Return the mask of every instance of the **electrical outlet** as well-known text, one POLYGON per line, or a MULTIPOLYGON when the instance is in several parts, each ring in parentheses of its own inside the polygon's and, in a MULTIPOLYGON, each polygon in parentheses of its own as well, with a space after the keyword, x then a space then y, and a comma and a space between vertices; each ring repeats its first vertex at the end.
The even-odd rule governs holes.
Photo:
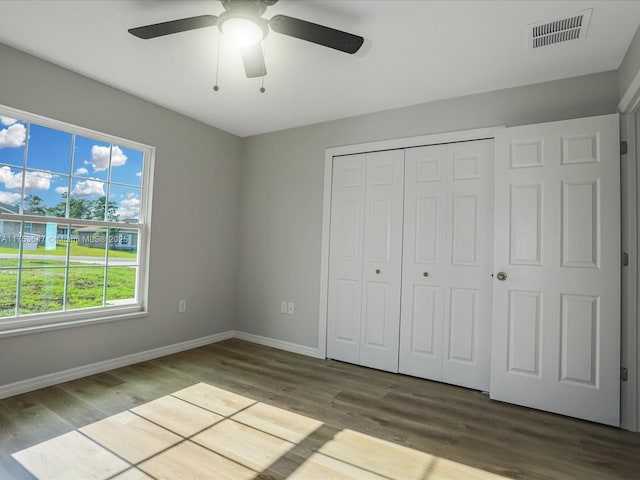
POLYGON ((287 314, 287 302, 283 301, 281 303, 281 310, 280 310, 282 314, 287 314))
POLYGON ((178 309, 179 313, 183 313, 186 312, 186 300, 182 299, 179 301, 178 309))
POLYGON ((287 305, 287 312, 289 315, 293 315, 294 313, 294 304, 293 302, 289 302, 287 305))

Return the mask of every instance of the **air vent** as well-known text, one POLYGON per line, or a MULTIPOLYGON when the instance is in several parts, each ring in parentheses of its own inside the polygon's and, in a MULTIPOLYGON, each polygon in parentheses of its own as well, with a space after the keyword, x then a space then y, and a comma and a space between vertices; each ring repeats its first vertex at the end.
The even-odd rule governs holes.
POLYGON ((529 31, 529 46, 533 49, 573 40, 582 39, 586 37, 587 32, 591 16, 592 10, 588 9, 580 12, 573 16, 547 21, 540 22, 528 25, 529 31))

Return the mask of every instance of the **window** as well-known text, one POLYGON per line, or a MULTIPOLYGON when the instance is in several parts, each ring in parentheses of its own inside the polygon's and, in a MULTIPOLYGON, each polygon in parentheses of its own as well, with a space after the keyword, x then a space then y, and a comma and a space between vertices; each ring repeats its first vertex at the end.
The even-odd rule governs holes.
POLYGON ((144 311, 146 307, 146 249, 149 232, 149 195, 154 148, 0 106, 0 332, 10 332, 112 319, 144 311))

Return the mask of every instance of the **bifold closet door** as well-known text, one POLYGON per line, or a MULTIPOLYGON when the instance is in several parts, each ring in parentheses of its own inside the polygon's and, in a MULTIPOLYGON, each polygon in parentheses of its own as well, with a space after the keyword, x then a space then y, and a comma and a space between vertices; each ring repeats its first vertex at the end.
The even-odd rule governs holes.
POLYGON ((403 258, 401 337, 399 361, 400 372, 481 390, 489 390, 492 293, 493 213, 493 140, 481 140, 451 144, 412 148, 406 150, 404 245, 403 258))
POLYGON ((328 308, 327 357, 397 373, 398 365, 402 247, 404 150, 392 150, 380 152, 334 157, 332 187, 328 308))
POLYGON ((491 398, 612 425, 619 425, 620 383, 620 186, 619 115, 603 116, 503 129, 496 134, 495 251, 495 269, 501 273, 494 282, 494 310, 491 381, 491 398))

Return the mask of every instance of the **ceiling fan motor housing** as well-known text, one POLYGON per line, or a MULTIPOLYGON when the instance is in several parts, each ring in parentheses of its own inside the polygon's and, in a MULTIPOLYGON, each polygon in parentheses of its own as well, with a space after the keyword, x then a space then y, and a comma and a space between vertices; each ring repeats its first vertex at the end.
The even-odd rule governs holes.
POLYGON ((220 0, 226 11, 244 11, 259 16, 263 15, 266 11, 267 7, 274 5, 279 0, 220 0))

